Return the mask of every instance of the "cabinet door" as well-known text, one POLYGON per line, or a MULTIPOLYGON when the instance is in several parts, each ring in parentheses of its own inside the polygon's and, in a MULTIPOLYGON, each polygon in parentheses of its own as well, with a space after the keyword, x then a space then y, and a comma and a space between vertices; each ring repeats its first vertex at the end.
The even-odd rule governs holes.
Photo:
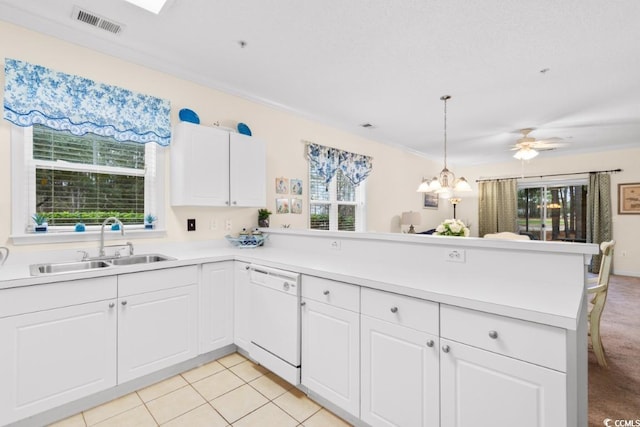
POLYGON ((266 144, 262 141, 256 138, 241 134, 230 133, 230 194, 231 206, 255 207, 266 206, 266 144))
POLYGON ((0 319, 0 383, 0 426, 9 423, 116 385, 116 338, 117 312, 114 299, 42 311, 0 319))
POLYGON ((363 315, 361 319, 361 358, 362 400, 361 419, 373 426, 439 426, 439 369, 438 338, 430 334, 363 315))
POLYGON ((199 353, 205 353, 233 343, 233 303, 234 297, 233 262, 220 262, 218 263, 204 264, 201 269, 199 304, 199 328, 200 342, 199 353))
POLYGON ((250 340, 250 291, 249 264, 241 262, 235 262, 234 281, 234 343, 243 350, 249 352, 251 347, 250 340))
POLYGON ((359 382, 360 378, 359 367, 359 313, 335 307, 308 299, 304 299, 302 309, 302 345, 301 382, 312 391, 325 398, 355 416, 359 416, 360 397, 359 382))
POLYGON ((229 133, 218 129, 184 122, 180 122, 174 129, 174 136, 171 147, 171 201, 173 206, 229 206, 229 133))
POLYGON ((196 284, 182 287, 118 298, 119 311, 118 328, 118 382, 122 383, 197 356, 197 309, 198 289, 196 284))
POLYGON ((566 403, 566 375, 563 373, 441 338, 441 390, 442 410, 441 415, 442 425, 455 427, 502 426, 516 425, 522 427, 562 426, 567 424, 566 403))

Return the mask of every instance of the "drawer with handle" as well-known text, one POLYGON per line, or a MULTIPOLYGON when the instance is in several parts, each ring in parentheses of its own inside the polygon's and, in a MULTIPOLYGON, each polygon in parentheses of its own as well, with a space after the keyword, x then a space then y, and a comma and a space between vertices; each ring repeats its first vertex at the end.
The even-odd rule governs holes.
POLYGON ((360 288, 359 286, 312 276, 303 275, 302 280, 302 287, 301 291, 302 297, 325 303, 337 307, 343 308, 355 312, 359 312, 360 304, 360 288))
POLYGON ((434 302, 384 291, 376 290, 368 288, 363 288, 361 292, 361 310, 362 314, 422 331, 437 335, 439 331, 439 304, 434 302))
POLYGON ((566 331, 560 328, 498 315, 442 304, 441 309, 441 333, 442 337, 539 365, 548 367, 559 371, 566 372, 566 331))

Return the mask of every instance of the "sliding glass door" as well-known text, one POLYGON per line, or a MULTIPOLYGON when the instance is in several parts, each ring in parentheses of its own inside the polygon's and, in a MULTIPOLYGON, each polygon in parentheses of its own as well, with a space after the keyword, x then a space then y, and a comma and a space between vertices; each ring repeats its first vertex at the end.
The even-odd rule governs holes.
POLYGON ((518 186, 518 222, 519 232, 528 234, 532 239, 552 241, 586 242, 586 216, 587 182, 577 182, 575 183, 555 183, 518 186))

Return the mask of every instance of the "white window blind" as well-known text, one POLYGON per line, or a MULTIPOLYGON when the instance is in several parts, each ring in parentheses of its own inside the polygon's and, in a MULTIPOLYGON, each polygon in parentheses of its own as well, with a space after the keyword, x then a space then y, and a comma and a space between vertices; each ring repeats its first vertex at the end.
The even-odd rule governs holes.
POLYGON ((365 182, 360 183, 356 188, 339 169, 328 186, 313 164, 310 164, 309 187, 310 208, 309 227, 313 229, 325 230, 358 231, 364 230, 364 208, 365 182))

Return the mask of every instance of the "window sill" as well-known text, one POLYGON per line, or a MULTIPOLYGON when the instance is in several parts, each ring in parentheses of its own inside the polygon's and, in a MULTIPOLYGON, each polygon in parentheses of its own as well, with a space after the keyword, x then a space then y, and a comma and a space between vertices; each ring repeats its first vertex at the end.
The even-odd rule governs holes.
MULTIPOLYGON (((100 231, 87 231, 85 232, 54 232, 34 233, 10 236, 14 245, 49 244, 75 242, 100 241, 100 231)), ((166 230, 155 229, 151 230, 140 229, 128 230, 125 229, 125 234, 121 235, 120 231, 105 230, 105 241, 119 240, 126 241, 127 239, 158 238, 166 237, 166 230)))

